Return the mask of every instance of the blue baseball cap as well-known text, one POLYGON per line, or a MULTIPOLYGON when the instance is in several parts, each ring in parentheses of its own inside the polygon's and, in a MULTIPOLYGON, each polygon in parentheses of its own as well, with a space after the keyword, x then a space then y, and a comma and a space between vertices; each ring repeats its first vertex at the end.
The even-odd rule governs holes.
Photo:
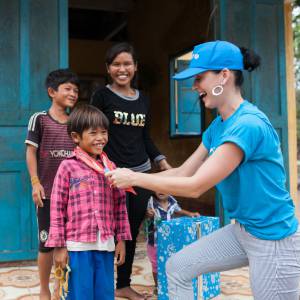
POLYGON ((216 41, 203 43, 198 45, 194 47, 189 67, 185 70, 174 75, 173 79, 177 80, 181 80, 189 78, 206 71, 213 70, 221 70, 225 68, 232 70, 244 70, 243 61, 243 56, 239 48, 230 42, 222 41, 216 41))

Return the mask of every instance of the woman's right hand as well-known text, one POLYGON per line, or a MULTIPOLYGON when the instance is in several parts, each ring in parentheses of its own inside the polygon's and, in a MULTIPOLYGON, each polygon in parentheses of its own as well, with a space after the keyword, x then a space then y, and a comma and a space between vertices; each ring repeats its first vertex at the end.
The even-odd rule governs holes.
POLYGON ((54 250, 53 259, 54 257, 54 262, 55 266, 59 266, 63 269, 65 268, 68 261, 68 252, 66 247, 61 247, 63 248, 55 248, 54 250))
POLYGON ((116 169, 105 173, 105 175, 108 179, 112 186, 115 187, 123 189, 127 188, 132 187, 136 177, 138 173, 126 168, 118 168, 116 169))
POLYGON ((43 186, 38 182, 39 183, 35 183, 32 187, 32 197, 35 204, 36 205, 39 207, 43 207, 44 206, 42 198, 43 199, 45 199, 45 194, 43 186))

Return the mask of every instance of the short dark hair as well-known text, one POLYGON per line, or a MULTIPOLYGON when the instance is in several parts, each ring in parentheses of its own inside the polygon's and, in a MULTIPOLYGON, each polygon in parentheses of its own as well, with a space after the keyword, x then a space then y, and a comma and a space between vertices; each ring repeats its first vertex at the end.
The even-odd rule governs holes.
POLYGON ((58 69, 49 73, 45 81, 45 83, 46 89, 51 88, 56 91, 58 90, 59 85, 66 83, 71 83, 75 85, 79 88, 79 79, 76 73, 69 69, 58 69))
POLYGON ((71 132, 75 132, 82 135, 83 131, 87 130, 91 128, 95 129, 98 128, 103 128, 108 130, 109 126, 109 121, 105 114, 97 108, 91 105, 87 104, 78 104, 71 113, 68 120, 67 125, 67 130, 69 135, 71 136, 71 132))

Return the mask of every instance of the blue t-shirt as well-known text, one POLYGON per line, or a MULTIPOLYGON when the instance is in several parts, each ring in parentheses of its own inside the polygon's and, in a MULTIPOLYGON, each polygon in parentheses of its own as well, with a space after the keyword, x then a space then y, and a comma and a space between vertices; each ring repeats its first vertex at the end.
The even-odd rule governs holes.
POLYGON ((225 121, 219 116, 213 121, 207 130, 203 133, 203 143, 210 156, 221 145, 227 142, 235 143, 244 153, 244 158, 240 165, 226 178, 217 185, 222 197, 224 207, 228 212, 230 218, 236 219, 239 223, 243 225, 248 232, 261 239, 274 240, 278 240, 286 237, 294 233, 297 229, 298 225, 298 221, 295 216, 295 208, 289 193, 286 188, 286 178, 278 135, 265 114, 261 112, 258 108, 247 101, 243 101, 239 108, 225 121))

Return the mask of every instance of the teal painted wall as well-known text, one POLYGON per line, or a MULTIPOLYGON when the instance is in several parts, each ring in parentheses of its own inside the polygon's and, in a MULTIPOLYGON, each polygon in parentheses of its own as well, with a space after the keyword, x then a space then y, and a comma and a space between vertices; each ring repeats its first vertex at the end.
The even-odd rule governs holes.
MULTIPOLYGON (((261 57, 262 63, 260 68, 250 73, 245 71, 245 80, 243 88, 243 94, 245 98, 251 101, 259 107, 266 114, 277 131, 280 137, 285 166, 288 175, 289 170, 288 143, 288 128, 286 78, 284 26, 284 0, 245 0, 241 1, 233 0, 217 0, 212 2, 213 7, 217 7, 215 21, 215 35, 216 39, 227 40, 241 46, 252 49, 258 53, 261 57)), ((217 213, 221 215, 226 223, 229 221, 227 214, 222 212, 219 195, 216 200, 217 213)), ((289 181, 286 186, 289 187, 289 181)))

